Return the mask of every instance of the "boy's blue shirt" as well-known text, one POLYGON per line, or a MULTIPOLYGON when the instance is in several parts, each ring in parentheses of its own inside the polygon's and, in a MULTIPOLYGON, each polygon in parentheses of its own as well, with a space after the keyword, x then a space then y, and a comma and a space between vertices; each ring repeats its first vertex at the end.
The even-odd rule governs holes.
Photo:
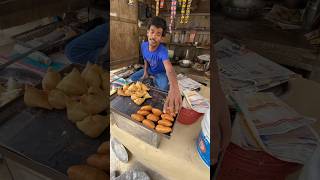
POLYGON ((165 69, 163 62, 163 61, 168 60, 169 60, 169 57, 167 48, 161 42, 160 44, 155 51, 151 52, 149 50, 149 42, 146 41, 141 44, 141 50, 144 60, 146 60, 148 62, 149 66, 149 72, 152 74, 156 74, 166 72, 165 69))

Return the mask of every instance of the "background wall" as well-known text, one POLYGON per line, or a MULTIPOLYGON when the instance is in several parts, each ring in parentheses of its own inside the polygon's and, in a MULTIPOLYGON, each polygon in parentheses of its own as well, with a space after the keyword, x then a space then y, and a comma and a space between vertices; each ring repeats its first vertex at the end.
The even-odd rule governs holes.
POLYGON ((128 5, 128 0, 111 0, 110 3, 110 61, 111 69, 119 67, 126 66, 131 64, 138 63, 139 59, 139 47, 138 24, 138 10, 137 5, 128 5))
POLYGON ((90 2, 89 0, 8 0, 6 1, 0 1, 0 29, 4 29, 10 27, 24 24, 28 22, 43 18, 44 17, 51 16, 60 15, 64 12, 71 10, 76 10, 88 6, 90 2))

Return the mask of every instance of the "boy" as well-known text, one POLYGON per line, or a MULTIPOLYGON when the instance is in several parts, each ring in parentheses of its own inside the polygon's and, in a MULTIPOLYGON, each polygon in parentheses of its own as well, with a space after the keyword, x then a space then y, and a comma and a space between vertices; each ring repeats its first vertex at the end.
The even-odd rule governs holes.
POLYGON ((166 102, 165 102, 163 111, 167 112, 168 109, 171 113, 176 113, 179 111, 182 101, 177 80, 175 72, 173 66, 169 60, 167 48, 161 43, 162 38, 166 35, 166 21, 159 17, 153 17, 149 22, 147 29, 147 33, 148 41, 141 44, 141 50, 144 60, 144 69, 138 71, 129 77, 132 81, 136 81, 144 79, 149 77, 149 75, 154 76, 154 84, 160 89, 168 92, 168 96, 166 102))

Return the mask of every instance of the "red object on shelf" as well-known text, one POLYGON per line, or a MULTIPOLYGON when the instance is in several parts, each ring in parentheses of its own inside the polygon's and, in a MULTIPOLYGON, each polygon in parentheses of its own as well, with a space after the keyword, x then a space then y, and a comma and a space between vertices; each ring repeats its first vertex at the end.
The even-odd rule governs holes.
POLYGON ((225 154, 220 168, 218 172, 217 180, 235 180, 239 179, 250 180, 284 180, 290 174, 302 167, 300 164, 283 161, 275 158, 263 151, 244 150, 240 147, 236 145, 231 143, 227 149, 225 154))
POLYGON ((191 109, 189 109, 182 107, 179 113, 179 117, 178 117, 177 121, 183 124, 191 124, 197 121, 203 114, 204 113, 199 113, 191 109))

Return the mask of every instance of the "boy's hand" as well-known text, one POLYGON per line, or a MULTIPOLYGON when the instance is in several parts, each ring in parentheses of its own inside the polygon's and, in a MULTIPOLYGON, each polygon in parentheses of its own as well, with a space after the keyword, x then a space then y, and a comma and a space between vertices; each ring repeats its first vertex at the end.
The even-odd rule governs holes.
POLYGON ((141 76, 141 80, 148 79, 149 77, 148 73, 144 73, 142 77, 141 76))
POLYGON ((182 99, 180 94, 179 87, 177 86, 170 86, 170 89, 165 103, 164 106, 163 112, 165 113, 170 112, 171 115, 174 116, 178 113, 181 107, 182 103, 182 99))

